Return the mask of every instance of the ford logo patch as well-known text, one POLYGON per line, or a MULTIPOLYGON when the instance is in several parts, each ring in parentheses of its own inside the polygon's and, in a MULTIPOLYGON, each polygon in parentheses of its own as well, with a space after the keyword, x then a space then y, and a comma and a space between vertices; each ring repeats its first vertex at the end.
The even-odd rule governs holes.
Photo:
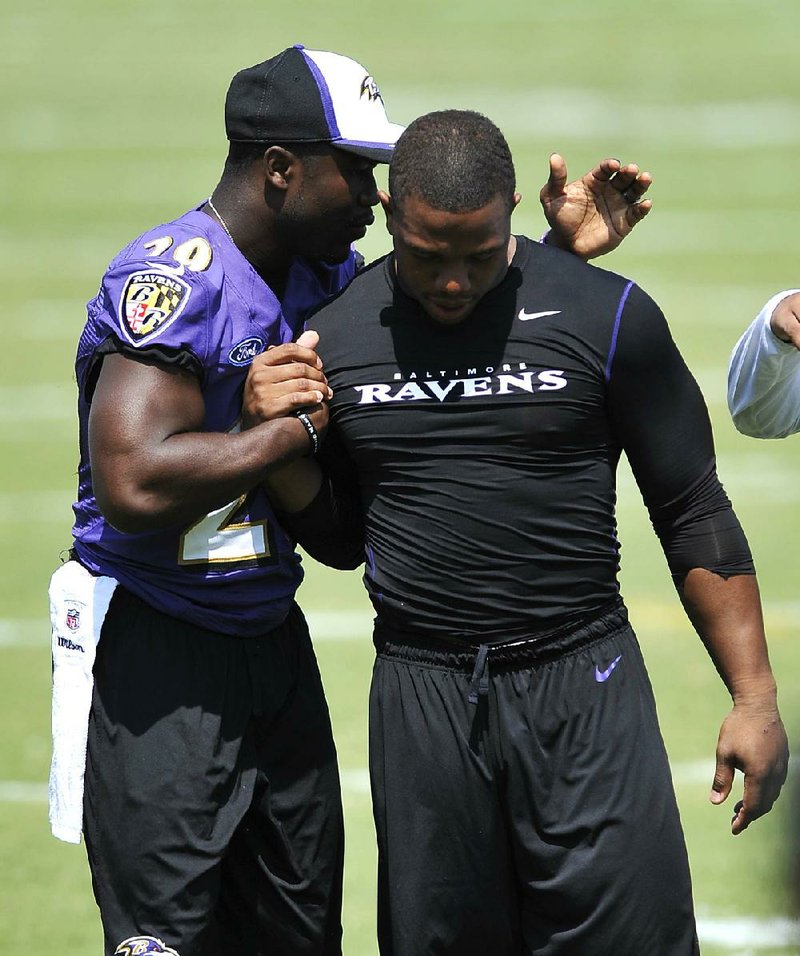
POLYGON ((264 351, 265 345, 264 341, 258 337, 251 337, 241 342, 232 348, 228 356, 229 360, 233 365, 240 366, 245 366, 250 364, 255 356, 264 351))

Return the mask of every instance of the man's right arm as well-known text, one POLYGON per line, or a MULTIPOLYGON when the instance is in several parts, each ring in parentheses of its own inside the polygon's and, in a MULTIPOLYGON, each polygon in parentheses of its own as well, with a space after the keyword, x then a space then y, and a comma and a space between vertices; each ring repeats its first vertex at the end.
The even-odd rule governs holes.
POLYGON ((341 570, 353 570, 365 561, 365 538, 362 507, 357 479, 333 433, 329 429, 320 459, 304 459, 272 472, 264 483, 281 524, 309 555, 324 565, 341 570))
POLYGON ((800 431, 800 291, 788 290, 770 299, 736 345, 731 356, 728 374, 728 405, 736 428, 744 434, 758 438, 781 438, 800 431))
POLYGON ((198 380, 187 371, 162 367, 112 353, 103 362, 93 394, 89 422, 89 444, 94 490, 100 510, 111 525, 124 532, 138 532, 190 521, 236 499, 265 479, 269 472, 309 453, 309 438, 298 419, 287 417, 265 422, 246 432, 224 433, 204 431, 205 406, 198 380))

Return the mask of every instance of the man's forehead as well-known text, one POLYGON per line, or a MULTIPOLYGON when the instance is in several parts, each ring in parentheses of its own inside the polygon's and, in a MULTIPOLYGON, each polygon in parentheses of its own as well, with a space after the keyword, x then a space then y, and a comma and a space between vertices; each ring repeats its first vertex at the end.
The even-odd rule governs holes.
POLYGON ((510 228, 510 213, 504 198, 498 195, 486 205, 477 209, 457 211, 437 208, 418 195, 411 195, 404 198, 402 203, 395 211, 407 237, 423 241, 443 242, 466 241, 490 244, 494 238, 506 236, 510 228))

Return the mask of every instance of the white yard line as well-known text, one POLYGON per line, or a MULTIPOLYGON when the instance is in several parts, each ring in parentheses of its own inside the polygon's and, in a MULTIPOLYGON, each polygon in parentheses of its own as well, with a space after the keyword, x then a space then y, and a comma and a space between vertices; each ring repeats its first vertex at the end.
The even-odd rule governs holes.
POLYGON ((774 97, 739 101, 654 102, 590 88, 546 87, 538 84, 523 92, 488 85, 472 87, 460 84, 456 86, 393 89, 391 105, 397 115, 415 116, 436 108, 464 106, 488 114, 513 144, 528 140, 565 143, 584 142, 595 138, 626 143, 635 135, 637 141, 645 141, 653 151, 658 147, 674 150, 689 144, 695 149, 714 149, 723 150, 800 144, 797 102, 789 98, 774 97))
MULTIPOLYGON (((706 148, 723 150, 795 145, 800 143, 797 102, 777 96, 737 100, 662 102, 631 96, 627 90, 604 91, 595 87, 548 87, 537 82, 524 92, 489 83, 471 86, 460 81, 456 84, 394 86, 391 95, 392 115, 411 117, 439 108, 460 107, 475 109, 491 116, 513 143, 532 139, 563 143, 584 142, 596 138, 608 141, 629 142, 633 134, 656 152, 658 147, 674 150, 689 145, 695 150, 706 148)), ((44 109, 37 115, 10 116, 0 148, 0 155, 30 152, 38 155, 66 151, 85 151, 87 156, 101 149, 108 153, 125 151, 111 143, 86 145, 81 124, 72 124, 70 113, 44 109)), ((465 14, 458 8, 459 23, 465 14)))
POLYGON ((34 804, 46 803, 48 799, 48 785, 43 783, 2 780, 0 784, 0 803, 6 804, 11 803, 34 804))
MULTIPOLYGON (((796 469, 792 470, 793 461, 768 454, 770 450, 767 444, 762 442, 761 446, 752 452, 731 453, 722 451, 717 457, 718 472, 735 505, 744 500, 754 500, 762 503, 775 501, 777 507, 783 507, 784 502, 797 500, 800 496, 800 489, 796 481, 796 469)), ((617 473, 618 513, 627 509, 639 509, 643 507, 642 499, 627 461, 623 460, 617 473)), ((721 408, 726 401, 723 386, 718 390, 704 385, 710 375, 719 375, 702 368, 696 377, 705 396, 712 396, 715 404, 721 408)), ((724 383, 724 376, 719 380, 724 383)))
MULTIPOLYGON (((680 761, 671 763, 672 778, 675 786, 694 786, 699 785, 706 786, 710 789, 715 770, 715 764, 713 760, 702 759, 690 761, 680 761)), ((797 776, 800 769, 800 758, 790 758, 789 767, 789 774, 791 778, 797 776)), ((741 783, 742 777, 737 771, 737 784, 741 783)))
POLYGON ((0 521, 6 523, 62 525, 65 535, 65 541, 69 541, 69 534, 73 519, 72 504, 75 499, 76 489, 58 491, 24 491, 13 493, 0 493, 0 521))
POLYGON ((9 619, 0 619, 0 648, 7 647, 40 647, 50 644, 50 626, 49 621, 36 619, 9 619))
MULTIPOLYGON (((696 211, 688 208, 660 208, 647 227, 646 240, 635 243, 635 255, 638 260, 651 262, 654 268, 665 255, 687 256, 705 254, 711 249, 717 254, 786 254, 786 238, 796 232, 796 213, 790 208, 758 208, 765 200, 760 194, 741 197, 742 209, 696 211)), ((32 286, 40 276, 42 259, 48 261, 48 274, 54 283, 59 277, 73 277, 83 269, 90 273, 92 282, 98 281, 107 255, 115 250, 111 242, 101 249, 96 243, 83 251, 77 263, 73 256, 59 265, 63 240, 54 241, 51 248, 43 247, 41 236, 30 238, 18 237, 13 248, 9 248, 6 269, 19 280, 27 280, 32 286)), ((84 304, 76 302, 69 317, 57 325, 57 340, 76 343, 84 317, 84 304)), ((536 238, 546 228, 540 210, 532 205, 521 207, 519 227, 536 238)), ((386 251, 389 239, 376 224, 373 232, 360 246, 365 254, 373 248, 378 256, 386 251)), ((752 315, 768 296, 769 287, 755 297, 757 305, 752 315)), ((553 132, 546 142, 564 142, 564 137, 553 132)), ((720 304, 716 302, 711 311, 724 315, 720 304)), ((702 300, 695 301, 695 310, 702 310, 702 300)), ((668 283, 659 277, 659 286, 668 287, 668 283)), ((21 336, 30 342, 34 332, 21 336)), ((648 141, 648 150, 656 149, 655 145, 648 141)), ((761 149, 767 149, 769 144, 765 139, 761 149)), ((568 154, 569 143, 565 143, 564 152, 568 154)), ((493 110, 483 110, 492 117, 493 110)), ((606 134, 613 141, 613 133, 606 134)))
MULTIPOLYGON (((373 618, 369 607, 362 610, 304 610, 313 640, 317 642, 334 641, 367 640, 371 639, 373 618)), ((47 618, 0 618, 0 647, 40 647, 48 644, 50 627, 47 618)), ((684 612, 678 604, 668 604, 655 601, 651 602, 632 598, 630 604, 635 606, 636 622, 640 628, 655 626, 666 621, 673 624, 687 623, 684 612)), ((795 629, 800 626, 800 601, 785 600, 764 601, 764 611, 768 629, 795 629)))
POLYGON ((28 299, 25 303, 25 313, 26 321, 18 324, 14 331, 14 339, 18 341, 41 342, 51 343, 55 340, 76 345, 86 318, 86 304, 87 297, 40 299, 28 299))
MULTIPOLYGON (((47 783, 11 781, 0 781, 0 803, 41 803, 47 800, 47 783)), ((676 785, 710 785, 714 771, 714 763, 706 760, 676 762, 672 766, 672 776, 676 785)), ((343 791, 352 794, 370 794, 369 773, 367 768, 341 769, 341 782, 343 791)), ((790 775, 795 776, 798 770, 798 761, 793 759, 790 763, 790 775)))
MULTIPOLYGON (((325 641, 370 640, 372 632, 372 616, 368 610, 363 611, 306 611, 305 613, 313 639, 317 642, 325 641)), ((0 618, 0 647, 39 647, 49 644, 50 623, 46 619, 26 618, 0 618)))
MULTIPOLYGON (((783 502, 800 498, 800 491, 789 458, 783 459, 769 453, 768 443, 762 443, 758 447, 733 453, 724 451, 718 454, 718 468, 724 484, 735 501, 752 497, 761 502, 773 499, 783 502)), ((0 387, 0 425, 6 426, 6 433, 11 432, 18 421, 20 435, 29 434, 32 440, 41 440, 40 432, 30 427, 33 420, 66 422, 74 419, 73 400, 59 406, 55 398, 66 394, 61 387, 41 385, 27 387, 18 399, 13 389, 0 387), (20 407, 25 410, 11 411, 20 407)), ((76 485, 67 484, 71 476, 66 474, 64 488, 49 488, 36 491, 26 490, 0 492, 0 521, 72 523, 71 505, 76 493, 76 485)), ((702 366, 695 370, 695 375, 707 400, 722 410, 725 405, 726 369, 722 366, 702 366)), ((617 473, 618 510, 642 506, 641 498, 627 462, 624 458, 617 473)), ((64 434, 72 440, 72 432, 66 428, 64 434)))
MULTIPOLYGON (((0 424, 6 426, 15 424, 28 426, 31 422, 64 422, 77 420, 77 393, 75 385, 66 380, 63 384, 7 385, 0 386, 0 424)), ((34 436, 41 442, 42 436, 37 431, 34 436)))
POLYGON ((362 611, 322 611, 304 610, 313 641, 360 640, 370 640, 373 628, 373 617, 369 610, 362 611))
MULTIPOLYGON (((7 780, 0 780, 0 804, 45 804, 48 799, 48 783, 7 780)), ((369 773, 367 768, 357 768, 353 769, 344 769, 340 771, 342 789, 345 794, 356 795, 369 795, 370 791, 369 773)))
POLYGON ((746 956, 741 947, 753 947, 752 953, 761 952, 768 949, 800 944, 800 921, 787 918, 776 917, 770 918, 737 917, 733 918, 697 918, 698 935, 701 943, 729 947, 738 954, 746 956))
MULTIPOLYGON (((704 914, 697 919, 698 935, 701 943, 729 948, 734 956, 745 956, 776 948, 800 945, 800 921, 784 917, 759 918, 744 916, 715 918, 704 914)), ((0 804, 45 804, 47 800, 47 784, 13 781, 0 781, 0 804)), ((345 796, 369 796, 369 778, 366 768, 341 771, 342 786, 345 796)))

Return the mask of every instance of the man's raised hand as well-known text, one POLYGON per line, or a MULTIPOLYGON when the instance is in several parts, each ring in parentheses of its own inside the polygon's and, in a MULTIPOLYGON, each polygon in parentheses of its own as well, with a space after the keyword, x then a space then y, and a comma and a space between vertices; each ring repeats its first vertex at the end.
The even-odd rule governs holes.
POLYGON ((547 239, 548 243, 568 250, 584 259, 591 259, 612 251, 651 210, 652 202, 644 197, 652 182, 650 172, 640 172, 638 164, 630 163, 623 166, 617 159, 607 158, 580 179, 568 184, 566 161, 559 153, 550 155, 550 172, 548 180, 540 192, 540 200, 551 231, 547 239))

